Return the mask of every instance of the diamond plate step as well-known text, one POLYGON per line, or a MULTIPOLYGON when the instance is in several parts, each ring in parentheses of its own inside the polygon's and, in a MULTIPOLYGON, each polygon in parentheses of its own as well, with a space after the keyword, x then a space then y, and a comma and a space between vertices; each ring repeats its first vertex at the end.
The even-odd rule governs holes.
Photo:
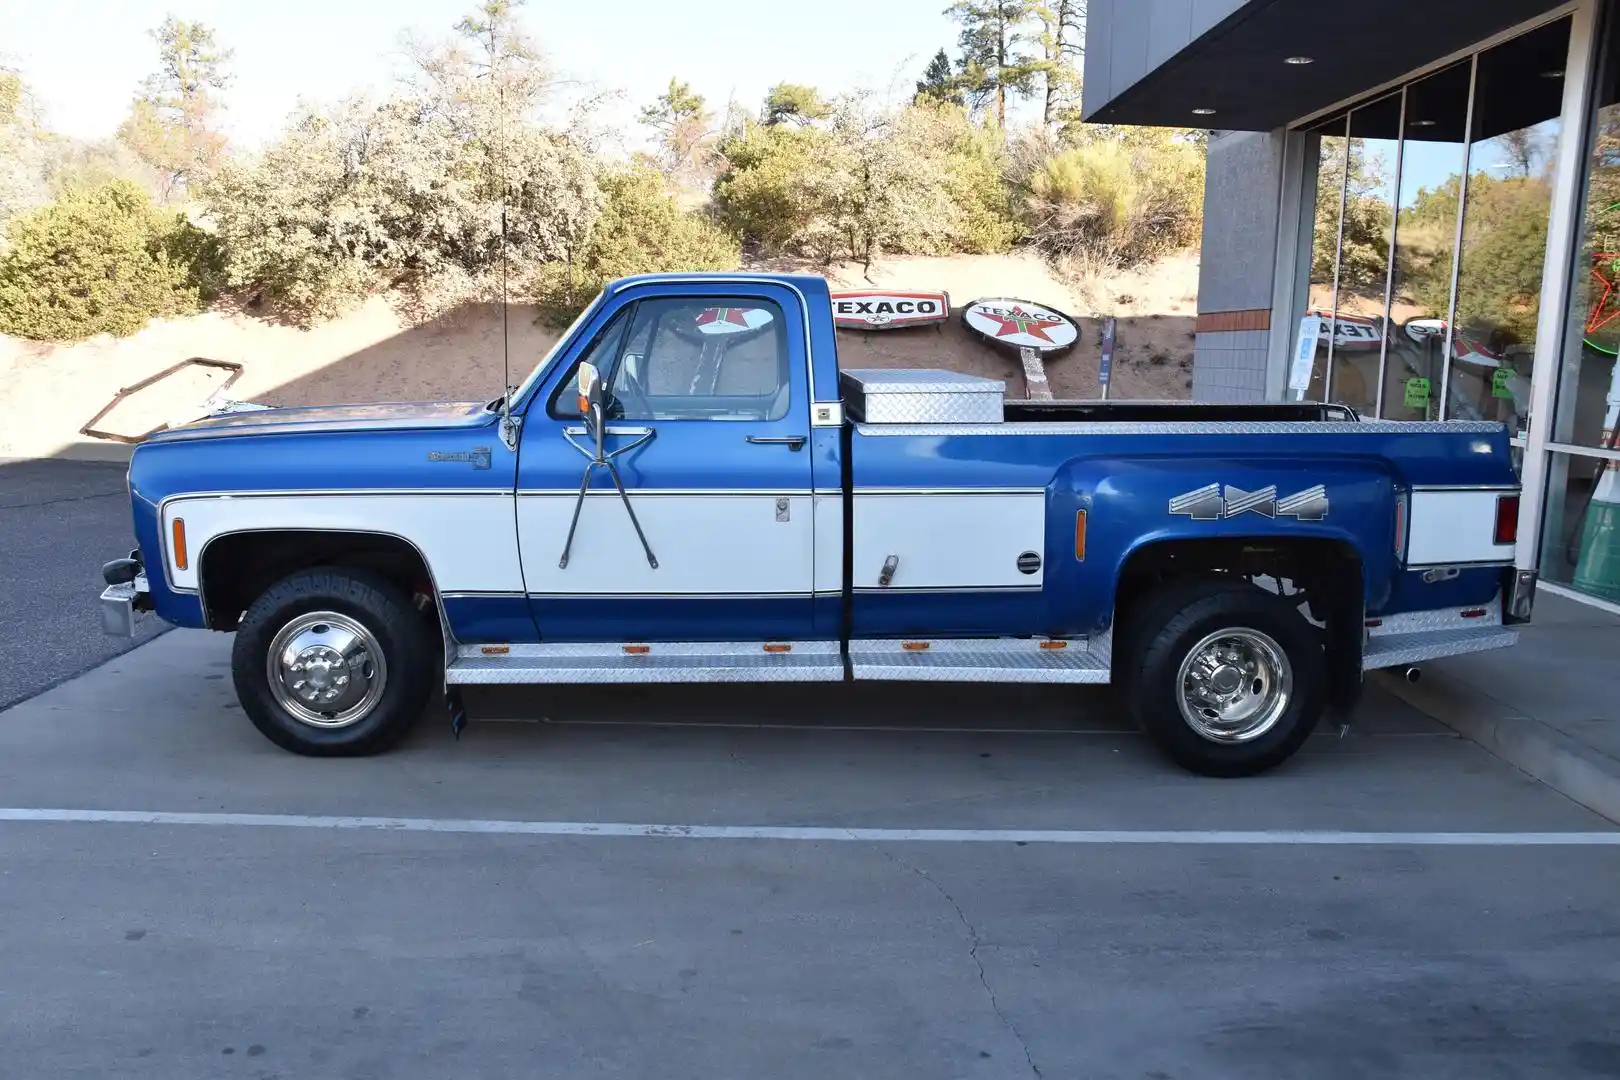
POLYGON ((844 666, 837 642, 823 642, 725 642, 626 644, 541 644, 498 646, 462 645, 445 675, 450 685, 766 682, 843 681, 844 666), (788 652, 765 651, 767 646, 787 646, 788 652))
POLYGON ((1044 639, 1010 639, 935 640, 926 642, 928 648, 906 648, 907 641, 900 639, 850 642, 850 663, 854 677, 859 680, 950 681, 1004 683, 1073 683, 1104 684, 1110 681, 1109 652, 1105 638, 1090 646, 1084 641, 1065 641, 1062 648, 1043 647, 1044 639))
POLYGON ((1518 632, 1496 626, 1465 629, 1452 629, 1402 633, 1390 633, 1370 637, 1364 647, 1363 668, 1368 670, 1413 664, 1433 659, 1510 647, 1518 641, 1518 632))

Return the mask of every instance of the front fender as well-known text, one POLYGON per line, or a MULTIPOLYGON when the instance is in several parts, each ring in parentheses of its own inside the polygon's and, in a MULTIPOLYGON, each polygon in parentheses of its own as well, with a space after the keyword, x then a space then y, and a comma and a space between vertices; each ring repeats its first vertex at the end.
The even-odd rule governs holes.
POLYGON ((1100 632, 1111 623, 1118 583, 1130 556, 1148 545, 1170 541, 1227 539, 1268 542, 1291 539, 1329 540, 1353 547, 1362 562, 1364 603, 1374 610, 1386 600, 1396 569, 1395 534, 1398 481, 1390 464, 1382 460, 1335 457, 1190 457, 1169 456, 1120 459, 1074 459, 1053 478, 1050 544, 1072 548, 1077 511, 1087 511, 1085 558, 1052 559, 1050 586, 1074 599, 1085 632, 1100 632), (1325 504, 1291 509, 1287 498, 1321 485, 1325 504), (1198 499, 1177 500, 1215 484, 1217 493, 1198 499))

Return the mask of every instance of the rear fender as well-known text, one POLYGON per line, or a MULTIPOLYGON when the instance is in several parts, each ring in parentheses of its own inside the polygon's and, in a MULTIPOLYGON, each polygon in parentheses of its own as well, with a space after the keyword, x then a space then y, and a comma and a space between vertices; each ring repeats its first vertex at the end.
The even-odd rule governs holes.
POLYGON ((1363 606, 1374 610, 1385 601, 1396 568, 1395 533, 1396 480, 1388 463, 1375 459, 1305 457, 1164 457, 1119 459, 1074 459, 1056 475, 1050 500, 1047 590, 1054 603, 1077 613, 1080 633, 1097 633, 1111 626, 1121 572, 1134 553, 1149 545, 1175 541, 1215 540, 1269 542, 1291 539, 1327 540, 1353 548, 1361 562, 1363 606), (1086 511, 1084 554, 1075 551, 1076 514, 1086 511), (1303 505, 1289 500, 1319 486, 1325 504, 1303 505))

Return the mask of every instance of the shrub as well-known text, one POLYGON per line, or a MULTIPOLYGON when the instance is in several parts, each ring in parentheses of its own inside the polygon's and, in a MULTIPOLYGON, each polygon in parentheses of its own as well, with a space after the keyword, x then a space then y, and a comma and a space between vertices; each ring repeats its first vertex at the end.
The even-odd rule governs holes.
POLYGON ((296 321, 306 323, 337 315, 380 285, 405 284, 422 296, 461 296, 489 288, 506 257, 518 273, 542 261, 561 258, 584 237, 601 206, 601 197, 587 156, 568 139, 517 121, 496 140, 468 132, 445 113, 403 97, 379 105, 360 100, 328 113, 304 115, 254 163, 229 165, 203 190, 228 254, 226 269, 230 285, 257 290, 296 321))
POLYGON ((998 130, 973 124, 962 109, 946 103, 934 103, 924 100, 906 111, 914 124, 928 127, 931 141, 943 152, 947 193, 952 209, 948 246, 955 251, 978 254, 992 254, 1006 252, 1024 235, 1011 190, 1005 178, 1010 166, 1005 146, 998 130))
POLYGON ((179 214, 160 212, 141 189, 129 181, 114 181, 66 192, 54 202, 16 218, 9 227, 9 248, 0 259, 0 332, 41 340, 77 340, 104 332, 123 336, 139 330, 150 318, 195 312, 217 283, 220 257, 216 241, 179 214))
POLYGON ((1140 264, 1196 242, 1202 224, 1203 156, 1196 144, 1174 132, 1144 129, 1122 133, 1109 131, 1089 136, 1037 164, 1028 179, 1026 206, 1030 234, 1047 254, 1060 258, 1082 254, 1120 267, 1140 264))
POLYGON ((715 203, 729 225, 767 250, 789 251, 823 259, 850 258, 869 263, 880 254, 940 254, 950 251, 1005 252, 1021 233, 1003 176, 1005 158, 997 133, 976 127, 959 107, 928 101, 898 109, 875 108, 859 95, 840 100, 825 127, 745 123, 723 140, 720 150, 728 165, 715 185, 715 203))
POLYGON ((821 128, 790 125, 762 125, 749 120, 723 138, 719 148, 726 164, 714 187, 714 201, 726 225, 743 236, 773 250, 826 251, 831 240, 830 214, 835 200, 839 145, 832 132, 821 128))
POLYGON ((598 180, 606 201, 589 238, 568 262, 544 263, 534 274, 529 290, 541 308, 541 320, 561 325, 572 319, 609 281, 639 273, 734 269, 740 256, 737 238, 701 215, 681 210, 657 171, 643 166, 605 174, 598 180))

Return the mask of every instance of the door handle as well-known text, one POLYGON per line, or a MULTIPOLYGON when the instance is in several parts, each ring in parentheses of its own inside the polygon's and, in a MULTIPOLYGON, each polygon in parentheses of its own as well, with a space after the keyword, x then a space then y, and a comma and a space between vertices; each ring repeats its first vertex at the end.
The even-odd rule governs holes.
POLYGON ((753 444, 778 445, 786 445, 793 451, 799 451, 807 441, 807 436, 767 436, 747 435, 746 442, 753 444))

